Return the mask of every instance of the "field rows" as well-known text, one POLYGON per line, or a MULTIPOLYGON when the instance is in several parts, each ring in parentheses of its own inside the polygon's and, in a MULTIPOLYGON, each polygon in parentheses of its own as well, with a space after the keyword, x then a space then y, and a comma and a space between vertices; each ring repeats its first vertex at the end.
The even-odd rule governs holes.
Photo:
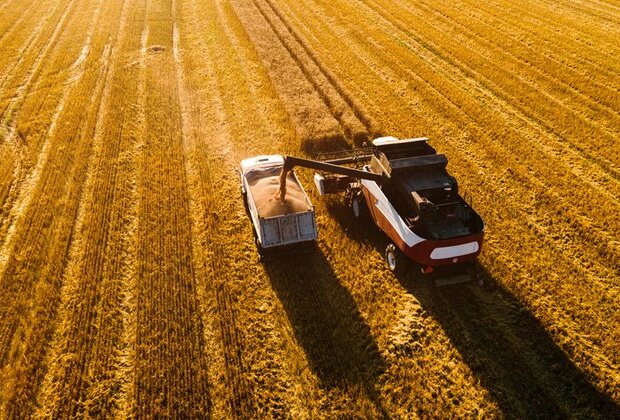
MULTIPOLYGON (((537 173, 532 175, 534 186, 541 185, 537 188, 533 188, 523 184, 526 180, 514 169, 520 166, 512 162, 526 155, 526 150, 514 156, 514 150, 522 141, 517 139, 511 143, 510 149, 506 148, 502 155, 497 155, 497 151, 498 147, 502 141, 493 140, 486 143, 483 152, 488 156, 489 152, 493 153, 490 157, 494 160, 490 162, 491 165, 495 161, 496 169, 491 168, 491 172, 493 179, 488 183, 487 191, 497 191, 498 186, 506 187, 497 181, 497 174, 502 174, 506 177, 516 178, 510 186, 514 197, 524 197, 523 199, 515 202, 505 202, 488 210, 490 211, 504 211, 505 216, 498 218, 502 221, 508 222, 509 226, 500 226, 504 233, 509 230, 528 228, 532 230, 532 234, 505 235, 506 239, 510 237, 520 237, 529 240, 528 242, 546 242, 538 246, 538 250, 527 243, 522 244, 522 249, 518 257, 523 257, 523 252, 527 252, 531 250, 533 255, 543 252, 548 252, 547 249, 562 249, 562 254, 555 257, 567 260, 565 264, 555 264, 555 260, 551 261, 541 261, 536 263, 541 265, 547 262, 549 267, 548 272, 557 274, 557 278, 563 278, 562 284, 557 284, 558 288, 566 289, 566 282, 573 282, 580 292, 575 294, 573 290, 564 291, 558 290, 563 298, 578 300, 575 305, 567 305, 571 312, 576 308, 581 312, 581 303, 578 301, 582 299, 589 301, 583 298, 584 294, 590 294, 595 301, 600 299, 601 305, 593 305, 592 311, 597 312, 601 310, 605 310, 608 298, 617 295, 617 289, 610 289, 610 281, 617 277, 617 242, 615 245, 612 238, 616 235, 617 229, 613 214, 611 211, 607 220, 598 217, 601 211, 607 208, 612 209, 616 207, 616 202, 612 201, 602 202, 601 206, 592 208, 591 212, 595 211, 596 219, 593 214, 589 220, 582 217, 583 223, 582 228, 574 221, 579 221, 579 215, 572 217, 567 215, 566 220, 567 227, 557 226, 557 216, 553 215, 553 207, 549 209, 549 207, 558 192, 554 190, 550 192, 542 184, 541 179, 548 180, 549 178, 541 177, 540 169, 549 168, 551 173, 548 176, 555 180, 559 177, 550 169, 557 166, 551 165, 543 166, 542 164, 536 167, 537 173), (547 227, 530 222, 528 226, 517 226, 510 220, 515 218, 520 212, 526 220, 538 219, 546 221, 547 227), (583 259, 581 264, 578 260, 573 260, 565 255, 566 243, 573 239, 576 243, 573 249, 576 250, 574 255, 583 259), (590 282, 583 282, 581 277, 577 276, 576 273, 589 277, 595 285, 599 284, 600 289, 592 290, 593 284, 590 282), (595 262, 598 258, 600 262, 600 266, 593 270, 586 270, 585 267, 591 266, 593 259, 595 262), (553 239, 552 235, 545 235, 550 224, 554 225, 553 239), (608 282, 600 281, 601 273, 607 272, 608 282), (562 265, 569 267, 565 275, 556 272, 562 269, 562 265), (597 229, 594 220, 602 220, 601 228, 597 229), (590 253, 583 256, 584 248, 594 248, 590 253), (550 210, 547 214, 538 215, 542 208, 550 210), (552 219, 543 217, 546 215, 555 216, 552 219), (507 165, 510 169, 505 168, 507 161, 511 163, 507 165), (536 207, 527 209, 529 204, 536 207), (612 293, 606 297, 606 293, 612 293), (596 235, 594 238, 589 235, 596 235), (604 232, 608 229, 608 233, 604 232), (599 295, 603 292, 603 296, 599 295)), ((557 199, 557 212, 572 212, 575 210, 566 206, 566 200, 557 199)), ((587 194, 591 197, 596 197, 588 188, 570 189, 565 190, 568 197, 570 193, 583 192, 587 194)), ((481 172, 481 167, 486 166, 489 158, 485 158, 485 154, 474 157, 478 161, 483 161, 483 165, 477 165, 474 171, 481 172)), ((458 121, 459 114, 453 111, 458 107, 452 106, 446 110, 452 121, 458 121)), ((461 150, 467 150, 470 155, 475 149, 475 144, 461 144, 461 150)), ((398 68, 396 59, 384 64, 381 68, 388 68, 393 69, 398 68)), ((613 308, 609 308, 610 320, 617 320, 617 311, 613 308)), ((365 30, 363 43, 364 49, 368 49, 366 39, 368 33, 375 33, 371 30, 365 30)), ((603 329, 601 332, 601 339, 612 338, 603 329)), ((404 74, 393 76, 393 78, 409 76, 411 75, 406 73, 406 69, 402 69, 404 74)), ((458 157, 458 149, 447 155, 454 157, 458 157)), ((328 28, 322 28, 318 30, 323 34, 327 33, 328 28)), ((531 170, 531 161, 530 164, 522 164, 527 170, 531 170)), ((356 19, 356 27, 359 27, 362 19, 356 19)), ((494 196, 490 203, 503 197, 494 196)), ((442 96, 435 96, 437 102, 441 102, 442 96)), ((391 110, 395 114, 402 113, 402 110, 391 110)), ((457 97, 456 94, 451 92, 450 99, 457 97)), ((609 342, 611 346, 615 346, 613 338, 609 342)), ((481 142, 484 138, 477 137, 477 143, 481 142)), ((592 318, 589 318, 583 326, 588 325, 592 318)), ((381 58, 384 59, 386 54, 382 51, 381 58)), ((347 61, 347 68, 351 68, 351 63, 347 61)), ((375 80, 365 84, 376 84, 375 80)), ((419 69, 419 66, 412 66, 407 67, 419 69)), ((607 368, 613 371, 613 364, 607 368)), ((458 165, 454 170, 460 172, 458 165)), ((328 41, 323 41, 323 45, 327 45, 328 41)), ((336 37, 343 37, 342 32, 336 37)), ((584 314, 579 314, 579 317, 584 317, 584 314)), ((451 123, 445 121, 446 126, 451 123)), ((571 318, 578 318, 574 314, 571 318)), ((491 225, 492 228, 501 228, 491 225)), ((446 148, 451 147, 447 143, 446 148)), ((467 124, 468 122, 463 121, 463 124, 467 124)), ((370 58, 364 57, 367 61, 370 58)), ((451 140, 454 146, 454 139, 451 140)), ((335 42, 334 40, 330 40, 329 42, 335 42)), ((429 93, 433 94, 433 89, 429 93)), ((385 110, 385 106, 380 107, 385 110)), ((550 286, 545 284, 545 288, 550 286)), ((455 137, 459 134, 454 133, 455 137)), ((434 86, 428 86, 432 89, 434 86)), ((505 246, 510 247, 507 243, 505 246)), ((555 283, 551 281, 551 285, 555 283)))
POLYGON ((620 309, 620 220, 620 96, 619 71, 620 7, 610 2, 491 1, 463 0, 450 4, 396 0, 187 0, 43 1, 7 0, 0 7, 0 257, 0 417, 50 416, 325 417, 494 417, 567 416, 609 418, 620 416, 620 309), (491 289, 469 285, 435 290, 412 267, 396 277, 383 264, 384 236, 352 220, 340 197, 324 199, 314 191, 309 170, 298 172, 316 207, 320 235, 316 253, 259 264, 251 229, 238 192, 238 162, 248 156, 272 153, 306 155, 356 146, 381 134, 403 137, 427 136, 450 160, 450 168, 487 223, 486 242, 478 270, 491 289))

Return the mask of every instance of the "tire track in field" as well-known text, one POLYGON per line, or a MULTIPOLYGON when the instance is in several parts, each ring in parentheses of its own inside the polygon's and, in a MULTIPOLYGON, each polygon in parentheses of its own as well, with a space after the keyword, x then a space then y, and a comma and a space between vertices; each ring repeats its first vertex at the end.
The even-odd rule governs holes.
POLYGON ((286 31, 293 37, 294 45, 285 46, 321 95, 324 101, 332 111, 333 115, 339 120, 349 139, 353 140, 357 145, 380 135, 380 130, 377 123, 364 108, 345 88, 332 72, 322 63, 318 57, 283 14, 272 0, 253 0, 275 32, 280 33, 279 37, 283 44, 288 44, 289 39, 282 33, 286 31), (319 72, 302 69, 312 62, 331 86, 324 86, 328 83, 314 80, 311 75, 319 72), (360 129, 354 125, 359 125, 357 121, 363 125, 364 132, 355 132, 360 129), (264 7, 259 4, 266 4, 272 11, 273 15, 264 7), (278 21, 284 28, 278 28, 278 21))
MULTIPOLYGON (((140 38, 140 55, 138 63, 140 70, 137 85, 137 106, 135 116, 137 124, 136 133, 133 146, 131 150, 133 157, 132 165, 129 176, 130 192, 129 196, 131 204, 127 206, 128 229, 122 240, 122 248, 125 249, 128 257, 124 261, 124 268, 121 278, 121 288, 124 292, 122 304, 122 316, 121 351, 116 357, 113 364, 116 368, 115 378, 121 383, 118 398, 116 414, 120 418, 130 418, 136 411, 136 390, 135 383, 137 318, 136 297, 137 289, 139 238, 137 234, 139 226, 139 212, 141 204, 139 195, 140 169, 138 158, 144 150, 147 133, 146 122, 146 66, 148 42, 148 25, 145 12, 142 32, 140 38)), ((146 0, 145 9, 149 9, 151 0, 146 0)))
MULTIPOLYGON (((336 339, 330 338, 325 346, 313 345, 308 339, 308 334, 301 332, 302 342, 302 352, 306 353, 304 363, 309 363, 311 375, 310 384, 306 384, 307 390, 296 397, 301 399, 305 412, 318 412, 314 410, 329 410, 334 413, 342 413, 345 408, 354 411, 352 407, 345 401, 358 399, 356 398, 368 391, 366 397, 358 401, 359 406, 363 406, 367 413, 381 413, 381 406, 375 405, 370 388, 360 377, 365 369, 348 369, 342 365, 348 366, 355 365, 357 360, 357 345, 368 344, 356 335, 354 339, 347 339, 340 336, 336 339), (326 401, 318 407, 316 401, 321 399, 326 401), (356 354, 349 362, 346 355, 356 354), (357 386, 364 387, 364 391, 358 393, 357 386), (346 345, 353 343, 355 350, 346 345), (347 383, 353 383, 349 386, 354 389, 349 389, 347 383), (326 359, 322 363, 320 359, 326 359)), ((330 289, 334 280, 332 276, 328 276, 328 280, 315 282, 317 290, 306 292, 312 296, 310 307, 321 315, 310 317, 298 325, 300 313, 303 312, 299 290, 284 280, 281 272, 270 271, 268 274, 271 279, 271 286, 283 302, 285 307, 286 317, 290 322, 295 323, 295 328, 302 329, 311 324, 313 329, 319 325, 326 325, 325 321, 331 319, 341 319, 338 315, 347 312, 349 307, 341 307, 336 304, 330 305, 330 309, 318 310, 324 302, 323 298, 330 300, 335 299, 324 289, 330 289), (330 314, 334 315, 330 319, 330 314)), ((264 394, 274 391, 262 384, 263 380, 254 385, 254 393, 263 397, 255 397, 259 413, 263 410, 261 400, 265 398, 264 394)), ((230 257, 225 257, 240 247, 225 246, 226 251, 222 252, 223 264, 229 264, 230 257)), ((287 407, 289 411, 300 402, 289 401, 286 405, 272 413, 284 413, 288 411, 279 411, 286 408, 288 404, 296 404, 287 407)), ((254 371, 259 378, 264 377, 266 373, 276 368, 272 366, 267 372, 263 369, 254 371)), ((248 310, 239 308, 239 318, 243 320, 247 315, 248 310)), ((255 344, 256 337, 253 333, 246 341, 246 345, 255 344)), ((265 364, 265 357, 255 357, 256 363, 265 364)), ((255 328, 264 325, 265 320, 257 319, 255 328)), ((322 266, 321 270, 327 270, 324 260, 318 258, 322 266)), ((217 236, 212 235, 211 243, 218 244, 217 236)), ((328 328, 324 336, 329 336, 330 332, 334 332, 334 328, 328 328)), ((255 304, 262 302, 261 307, 267 306, 264 298, 255 304)), ((242 293, 247 296, 252 292, 246 289, 242 293)), ((220 225, 226 222, 220 218, 216 224, 220 225)), ((343 293, 338 290, 335 296, 342 297, 343 293)), ((238 142, 248 134, 240 134, 238 142)), ((219 63, 221 59, 215 58, 211 61, 219 63)), ((238 277, 243 278, 248 276, 240 273, 238 277)), ((340 320, 337 325, 349 322, 340 320)), ((238 239, 247 242, 248 237, 238 239)), ((268 335, 273 335, 272 331, 267 331, 268 335)), ((290 349, 291 352, 298 352, 299 350, 290 349)), ((270 407, 273 402, 269 402, 266 407, 270 407)), ((216 262, 219 257, 219 251, 216 255, 216 262)), ((291 278, 299 277, 292 273, 291 278)), ((233 112, 242 112, 233 108, 233 112)), ((227 212, 218 212, 218 214, 227 214, 227 212)), ((244 148, 243 143, 237 147, 244 148)), ((267 313, 258 316, 266 317, 267 313)), ((311 340, 316 343, 322 340, 311 340)), ((334 326, 333 321, 329 325, 334 326)), ((345 326, 342 330, 348 330, 345 326)))
MULTIPOLYGON (((19 28, 26 17, 32 8, 37 2, 28 2, 23 10, 12 10, 10 14, 20 14, 16 19, 11 19, 8 27, 0 27, 0 48, 3 47, 2 43, 6 37, 12 33, 15 28, 19 28)), ((6 5, 6 4, 0 7, 0 13, 6 5)))
POLYGON ((293 27, 284 17, 274 3, 269 1, 253 0, 263 17, 269 24, 274 32, 293 58, 317 91, 334 116, 343 128, 346 137, 356 144, 360 144, 368 140, 379 132, 377 125, 360 104, 345 91, 342 85, 328 69, 320 62, 318 58, 306 44, 293 27))
MULTIPOLYGON (((261 97, 261 102, 266 101, 272 109, 283 109, 282 101, 273 84, 272 80, 267 72, 255 46, 250 39, 247 31, 238 17, 230 1, 215 1, 214 6, 217 12, 218 21, 227 41, 236 57, 236 62, 245 63, 240 69, 243 74, 243 87, 249 92, 251 97, 261 97)), ((254 111, 260 119, 259 127, 264 127, 264 132, 271 136, 288 138, 287 134, 281 133, 285 125, 284 131, 288 130, 292 124, 286 110, 284 110, 284 114, 276 116, 266 114, 266 112, 254 111)), ((296 150, 298 141, 293 146, 296 150)))
POLYGON ((136 303, 137 329, 136 333, 135 380, 136 415, 172 415, 196 417, 205 415, 208 408, 206 395, 208 388, 204 358, 203 332, 200 320, 192 251, 190 211, 181 128, 181 116, 174 70, 173 41, 174 14, 170 3, 153 1, 148 16, 149 23, 148 54, 146 72, 146 122, 147 134, 140 173, 140 219, 138 225, 138 253, 136 303))
MULTIPOLYGON (((40 182, 41 171, 46 167, 52 141, 51 141, 57 134, 56 130, 57 122, 63 112, 65 105, 76 86, 78 81, 72 77, 65 85, 64 89, 53 116, 46 136, 46 140, 40 153, 36 164, 34 168, 22 183, 22 187, 15 199, 15 204, 10 209, 9 215, 2 222, 4 223, 0 227, 0 232, 5 233, 0 251, 0 278, 2 277, 7 267, 9 258, 13 251, 15 245, 13 239, 18 229, 19 220, 30 206, 35 197, 33 191, 40 182)), ((81 54, 74 62, 72 67, 75 71, 75 75, 81 74, 80 68, 83 71, 83 58, 81 54)), ((15 153, 20 154, 18 148, 15 153)), ((16 172, 22 172, 17 169, 16 172)))
POLYGON ((196 107, 193 103, 194 99, 187 86, 187 82, 181 56, 181 51, 176 2, 173 1, 174 24, 173 29, 173 55, 175 66, 175 79, 181 118, 181 134, 183 146, 185 176, 187 181, 190 214, 192 226, 192 246, 196 287, 196 297, 199 314, 198 318, 201 336, 201 346, 203 350, 201 367, 206 378, 205 395, 205 412, 211 417, 212 393, 208 377, 209 368, 208 362, 212 357, 211 353, 214 349, 207 350, 208 335, 207 331, 209 322, 206 316, 207 308, 205 308, 206 292, 203 282, 199 280, 207 277, 206 270, 206 264, 202 247, 195 243, 204 244, 211 240, 206 234, 204 227, 204 221, 200 216, 202 212, 201 205, 204 198, 204 192, 200 184, 199 165, 195 157, 197 150, 197 131, 193 111, 196 107))
POLYGON ((296 63, 290 53, 253 2, 230 1, 238 20, 242 23, 249 38, 254 45, 290 118, 294 123, 300 140, 310 152, 318 146, 335 148, 344 147, 344 139, 341 127, 311 82, 296 63))
MULTIPOLYGON (((477 195, 480 194, 481 198, 481 202, 494 202, 494 200, 502 195, 503 188, 498 190, 498 186, 503 186, 506 180, 499 171, 499 178, 496 174, 492 174, 486 169, 487 165, 482 166, 475 162, 484 162, 487 160, 478 155, 474 156, 463 156, 463 150, 471 150, 472 143, 462 139, 453 133, 449 136, 454 139, 449 143, 444 144, 446 151, 450 156, 454 156, 454 160, 460 163, 461 168, 459 168, 458 172, 476 174, 478 179, 483 176, 481 183, 477 188, 477 195), (495 199, 487 197, 489 188, 497 194, 494 195, 495 199), (469 165, 464 165, 464 159, 470 161, 469 165), (487 185, 487 189, 485 189, 484 185, 487 185)), ((521 227, 513 225, 507 224, 501 220, 509 221, 515 218, 523 220, 528 212, 537 211, 534 209, 529 209, 528 206, 515 206, 515 203, 504 202, 500 204, 502 205, 494 206, 493 211, 486 217, 489 219, 489 223, 493 222, 498 224, 493 228, 498 229, 503 229, 509 237, 530 238, 536 238, 538 234, 524 234, 521 232, 514 232, 511 234, 510 232, 515 230, 515 227, 522 231, 521 227), (491 217, 490 214, 502 213, 506 211, 506 215, 495 217, 491 217)), ((566 295, 565 290, 556 290, 544 292, 545 291, 538 291, 543 293, 538 296, 544 296, 548 293, 557 293, 558 296, 562 296, 560 299, 574 300, 574 296, 581 296, 585 302, 586 301, 591 298, 586 298, 583 296, 594 296, 593 302, 600 300, 600 296, 595 293, 602 291, 600 289, 595 292, 587 288, 583 289, 586 282, 577 281, 571 285, 581 287, 585 293, 577 293, 571 297, 571 294, 566 295)), ((539 273, 549 273, 556 272, 558 276, 568 275, 564 279, 574 279, 573 275, 566 271, 564 266, 556 267, 554 266, 553 270, 549 271, 549 267, 542 267, 549 265, 541 261, 534 265, 540 266, 535 271, 539 273), (562 268, 562 274, 560 274, 558 268, 562 268)), ((570 350, 573 358, 577 355, 585 348, 589 346, 580 336, 579 341, 580 344, 570 350)), ((600 283, 596 277, 600 272, 601 267, 597 267, 597 269, 590 269, 593 271, 585 273, 587 278, 594 281, 594 284, 600 283)), ((540 247, 544 246, 544 249, 548 249, 546 245, 533 246, 535 243, 529 242, 522 245, 528 249, 528 255, 541 249, 540 247)), ((522 287, 524 284, 518 284, 525 278, 520 274, 511 282, 516 283, 516 287, 520 294, 525 292, 522 287)), ((500 247, 505 246, 496 241, 501 238, 490 236, 488 243, 494 245, 487 245, 487 248, 500 247)), ((395 81, 400 80, 400 76, 395 75, 393 76, 386 77, 385 82, 389 85, 394 85, 395 81)), ((375 71, 379 71, 379 67, 381 69, 389 68, 389 65, 385 64, 374 66, 371 61, 368 66, 375 71)), ((559 336, 565 336, 566 332, 570 333, 570 326, 568 330, 562 328, 563 332, 559 332, 553 335, 557 338, 559 336)), ((511 196, 519 196, 528 197, 528 192, 518 193, 511 191, 511 196)), ((361 57, 365 54, 365 50, 361 50, 355 47, 355 54, 361 57)), ((581 301, 579 302, 575 302, 576 305, 566 304, 573 308, 579 308, 583 305, 581 301)), ((542 317, 548 321, 549 319, 553 319, 558 316, 551 314, 551 318, 548 317, 549 311, 542 317)), ((391 109, 389 103, 386 105, 380 107, 381 112, 391 109)), ((610 284, 602 284, 603 292, 609 288, 610 284)), ((537 311, 540 315, 541 311, 546 311, 550 308, 543 308, 539 307, 537 311)), ((570 320, 563 325, 575 325, 574 321, 570 320)), ((395 94, 398 94, 398 90, 396 87, 392 87, 395 94)), ((561 248, 560 242, 556 237, 554 240, 561 248)), ((524 294, 530 296, 530 303, 532 294, 529 291, 524 294)), ((450 123, 450 118, 446 122, 446 127, 448 127, 450 123)), ((549 280, 551 285, 554 285, 553 280, 549 280)), ((348 46, 350 48, 354 45, 349 43, 348 46)), ((364 44, 365 48, 369 45, 365 42, 364 44)), ((484 205, 481 209, 484 215, 484 205)), ((467 187, 467 183, 463 182, 464 186, 467 187)), ((422 92, 418 92, 418 94, 424 94, 423 90, 422 92)), ((597 373, 597 377, 601 378, 601 376, 597 373)), ((381 102, 378 97, 377 99, 379 103, 381 102)), ((467 177, 463 180, 467 182, 467 177)), ((548 282, 543 283, 548 286, 548 282)), ((580 367, 585 365, 580 363, 580 367)), ((377 82, 368 82, 372 84, 377 82)), ((535 227, 530 227, 527 229, 531 229, 535 227)), ((610 354, 608 350, 606 354, 610 354)), ((593 370, 596 371, 597 367, 593 370)), ((533 294, 535 297, 536 293, 533 294)), ((524 256, 526 258, 530 257, 524 256)), ((421 110, 416 111, 420 112, 421 110)))
MULTIPOLYGON (((197 46, 188 50, 189 55, 193 49, 202 51, 201 60, 205 60, 203 69, 207 82, 210 105, 205 108, 190 89, 182 97, 182 106, 184 129, 184 146, 189 158, 186 167, 190 186, 194 243, 193 248, 197 263, 197 272, 200 276, 198 283, 205 316, 205 338, 209 348, 209 378, 211 385, 210 394, 212 413, 215 417, 227 417, 232 416, 247 417, 256 411, 253 385, 249 378, 250 368, 244 360, 247 347, 240 323, 241 318, 236 295, 226 280, 227 243, 232 239, 221 231, 227 212, 225 207, 226 197, 218 197, 225 188, 222 182, 229 177, 223 170, 231 149, 232 136, 214 68, 216 64, 223 65, 226 61, 219 61, 215 54, 223 54, 227 47, 215 52, 208 41, 199 40, 197 46), (204 115, 208 115, 207 125, 198 123, 204 119, 204 115)), ((222 5, 216 1, 202 7, 209 7, 207 18, 202 19, 203 13, 193 1, 187 14, 192 17, 187 34, 199 32, 200 25, 206 25, 207 33, 218 33, 226 29, 218 27, 223 17, 222 5)), ((183 60, 179 51, 177 64, 179 70, 183 69, 183 60)), ((192 67, 186 88, 191 85, 189 80, 196 80, 192 67)), ((232 35, 227 31, 225 37, 230 44, 232 35)), ((186 77, 184 69, 180 75, 182 80, 186 77)), ((241 52, 237 50, 235 54, 238 60, 241 52)), ((227 68, 227 72, 234 73, 233 68, 227 68)))
MULTIPOLYGON (((28 157, 23 147, 19 147, 14 141, 8 141, 8 138, 11 133, 10 127, 4 124, 6 107, 0 115, 0 119, 4 122, 0 124, 0 142, 4 148, 9 148, 10 152, 13 156, 13 175, 6 183, 8 189, 2 203, 2 209, 0 212, 0 247, 5 239, 6 232, 15 217, 11 218, 12 205, 19 195, 21 184, 28 170, 28 157)), ((62 3, 58 1, 55 8, 50 8, 48 15, 42 14, 39 18, 37 27, 32 31, 21 48, 24 52, 18 59, 14 60, 12 66, 6 69, 0 79, 0 97, 2 96, 8 78, 11 73, 25 58, 36 46, 35 40, 37 40, 45 27, 48 20, 54 13, 58 11, 62 3)), ((23 82, 17 75, 13 75, 17 83, 23 82)), ((10 101, 15 99, 17 95, 13 94, 7 102, 10 106, 10 101)), ((0 268, 2 255, 0 253, 0 268)), ((20 133, 20 140, 23 140, 20 133)), ((31 2, 32 5, 37 2, 31 2)))
POLYGON ((3 299, 9 299, 12 304, 3 303, 1 316, 4 340, 2 350, 2 376, 10 386, 2 391, 7 402, 6 409, 10 416, 28 416, 36 407, 36 393, 46 371, 45 356, 56 325, 54 321, 60 297, 63 275, 69 255, 88 165, 89 158, 107 72, 106 66, 110 52, 108 35, 104 33, 91 55, 93 63, 101 65, 89 66, 83 77, 76 79, 76 86, 66 103, 78 105, 65 108, 60 118, 64 128, 63 135, 53 135, 49 163, 42 169, 40 181, 32 192, 37 199, 25 212, 24 219, 30 221, 19 230, 13 253, 1 278, 1 283, 4 290, 3 299), (75 140, 67 150, 66 135, 75 140), (88 96, 89 102, 80 101, 88 96))
MULTIPOLYGON (((16 50, 21 52, 20 56, 13 61, 10 66, 7 63, 7 67, 3 69, 2 75, 0 77, 0 98, 5 97, 5 84, 14 69, 22 63, 35 40, 37 39, 44 28, 48 20, 53 16, 56 11, 60 10, 59 6, 63 3, 57 2, 55 7, 49 8, 47 14, 42 14, 38 16, 38 23, 34 29, 30 31, 29 35, 25 39, 25 40, 16 50)), ((8 30, 6 34, 7 35, 11 34, 8 30)), ((35 2, 31 3, 35 5, 35 2)))
POLYGON ((238 190, 238 177, 233 172, 240 159, 255 154, 285 149, 298 150, 299 144, 290 142, 296 135, 259 58, 227 2, 215 1, 208 5, 190 4, 188 14, 194 22, 182 34, 193 41, 183 52, 190 88, 197 96, 192 121, 200 123, 193 128, 198 131, 192 138, 209 140, 198 142, 190 160, 194 178, 199 177, 202 194, 201 211, 194 218, 195 246, 205 258, 207 281, 205 287, 205 305, 211 321, 206 323, 209 348, 216 349, 210 357, 210 378, 214 417, 249 416, 283 417, 317 411, 316 401, 324 396, 307 373, 303 358, 303 350, 293 341, 287 319, 263 271, 255 262, 255 255, 250 226, 238 195, 229 193, 238 190), (196 80, 209 81, 202 90, 197 87, 196 80), (256 99, 247 102, 248 96, 256 99), (210 103, 214 106, 199 106, 210 103))
MULTIPOLYGON (((136 88, 132 84, 140 70, 139 63, 125 66, 122 59, 135 53, 139 46, 139 35, 145 20, 138 7, 125 2, 102 17, 102 22, 119 22, 117 41, 108 51, 107 72, 96 123, 92 154, 88 166, 88 174, 76 222, 74 239, 71 245, 68 265, 65 272, 55 339, 47 358, 50 369, 39 393, 42 410, 36 415, 65 416, 102 414, 109 415, 119 407, 118 390, 125 379, 118 375, 118 360, 127 343, 122 340, 123 318, 130 316, 123 301, 126 293, 124 271, 130 269, 126 260, 131 259, 125 234, 131 219, 131 174, 135 156, 131 149, 134 129, 140 122, 134 123, 135 114, 126 110, 136 110, 136 88)), ((95 28, 103 27, 92 22, 89 36, 95 28)))
MULTIPOLYGON (((3 141, 11 144, 15 144, 15 126, 16 114, 24 101, 26 96, 30 93, 33 83, 39 75, 47 57, 66 27, 65 24, 69 15, 73 10, 73 6, 77 0, 70 0, 54 29, 34 61, 32 67, 26 72, 25 79, 19 87, 6 108, 3 113, 0 122, 0 126, 5 133, 5 137, 3 141)), ((27 50, 23 57, 30 53, 27 50)))

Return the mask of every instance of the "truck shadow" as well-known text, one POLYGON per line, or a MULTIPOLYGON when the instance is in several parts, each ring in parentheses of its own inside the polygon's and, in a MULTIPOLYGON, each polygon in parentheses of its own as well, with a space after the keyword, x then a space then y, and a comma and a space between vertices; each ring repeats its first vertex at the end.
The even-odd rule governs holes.
MULTIPOLYGON (((538 417, 548 418, 565 417, 620 418, 620 407, 606 395, 597 390, 581 369, 570 360, 528 308, 521 303, 518 298, 502 285, 479 263, 476 269, 486 285, 483 289, 473 283, 437 287, 428 279, 421 275, 412 264, 396 277, 405 290, 417 299, 428 314, 438 322, 465 362, 504 414, 508 417, 538 417)), ((326 208, 351 239, 372 243, 382 255, 388 241, 382 233, 373 228, 372 221, 362 223, 351 221, 350 210, 341 203, 329 200, 326 208)))
POLYGON ((384 414, 373 385, 384 370, 384 363, 368 326, 362 317, 353 298, 345 287, 341 285, 337 276, 319 248, 308 254, 293 255, 265 263, 265 268, 273 289, 281 302, 292 326, 297 341, 305 351, 310 368, 319 379, 321 387, 326 388, 354 389, 361 390, 373 404, 379 414, 384 414))

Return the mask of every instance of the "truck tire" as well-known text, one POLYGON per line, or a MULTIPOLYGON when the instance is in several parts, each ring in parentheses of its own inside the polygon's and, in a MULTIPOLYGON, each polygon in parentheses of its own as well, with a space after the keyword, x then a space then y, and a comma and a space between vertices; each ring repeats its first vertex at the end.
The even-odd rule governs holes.
POLYGON ((245 212, 249 215, 249 207, 247 197, 247 192, 242 192, 242 195, 245 212))
POLYGON ((261 262, 265 261, 265 257, 264 253, 263 248, 258 238, 255 233, 255 243, 257 250, 258 255, 259 257, 259 261, 261 262))
POLYGON ((388 267, 392 272, 396 273, 400 272, 404 263, 400 249, 391 242, 386 248, 385 252, 385 256, 388 267))

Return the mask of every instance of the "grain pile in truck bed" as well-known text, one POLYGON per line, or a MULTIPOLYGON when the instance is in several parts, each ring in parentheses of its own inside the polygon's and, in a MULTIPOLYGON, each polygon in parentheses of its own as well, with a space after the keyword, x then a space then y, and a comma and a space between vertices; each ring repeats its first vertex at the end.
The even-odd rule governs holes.
POLYGON ((308 211, 310 208, 307 198, 300 185, 296 180, 292 172, 289 172, 286 179, 286 194, 284 200, 279 199, 279 179, 281 168, 269 168, 261 170, 253 170, 246 175, 251 192, 258 211, 259 217, 270 217, 308 211))

